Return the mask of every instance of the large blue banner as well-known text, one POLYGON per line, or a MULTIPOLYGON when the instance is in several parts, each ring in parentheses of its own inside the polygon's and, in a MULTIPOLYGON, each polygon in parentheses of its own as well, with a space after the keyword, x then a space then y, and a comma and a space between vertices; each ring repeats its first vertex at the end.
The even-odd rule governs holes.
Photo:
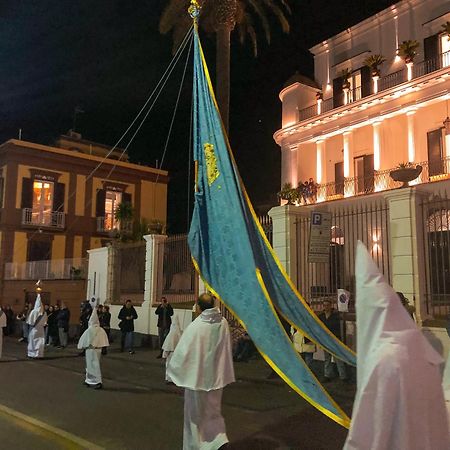
POLYGON ((237 170, 218 110, 196 29, 194 36, 194 156, 196 163, 196 181, 195 204, 189 236, 189 244, 194 263, 208 287, 232 311, 245 327, 261 354, 277 373, 298 393, 321 411, 343 426, 348 427, 350 420, 324 389, 295 350, 277 315, 276 310, 313 341, 349 364, 355 364, 355 354, 331 334, 303 300, 287 276, 266 239, 252 208, 237 170))

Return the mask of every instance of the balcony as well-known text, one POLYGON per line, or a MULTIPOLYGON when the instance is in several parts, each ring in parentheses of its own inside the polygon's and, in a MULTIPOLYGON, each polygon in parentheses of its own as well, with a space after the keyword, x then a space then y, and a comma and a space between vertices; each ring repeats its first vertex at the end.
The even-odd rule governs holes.
POLYGON ((107 213, 102 217, 97 217, 97 229, 96 227, 98 233, 104 233, 117 234, 120 232, 131 233, 133 229, 133 223, 131 220, 125 221, 117 221, 112 213, 107 213))
POLYGON ((5 263, 5 271, 4 280, 71 280, 86 279, 87 262, 85 258, 72 258, 70 259, 31 261, 23 263, 5 263))
MULTIPOLYGON (((299 205, 313 204, 350 197, 364 195, 398 188, 403 184, 393 180, 390 176, 390 172, 396 169, 395 168, 379 171, 374 171, 373 175, 369 176, 347 178, 342 181, 316 185, 315 192, 309 192, 300 199, 299 205)), ((411 185, 421 184, 450 179, 450 158, 445 158, 439 161, 435 161, 431 163, 427 161, 419 163, 422 167, 422 171, 417 179, 409 183, 411 185)))
MULTIPOLYGON (((378 92, 373 92, 373 83, 369 86, 365 86, 365 91, 371 93, 363 96, 363 89, 360 87, 342 93, 342 97, 338 96, 329 98, 307 107, 298 111, 298 121, 301 122, 322 114, 342 106, 356 102, 362 99, 366 99, 381 92, 395 87, 403 83, 408 81, 407 74, 407 68, 405 67, 402 69, 392 73, 378 79, 378 92)), ((450 67, 450 51, 441 54, 433 58, 414 64, 412 68, 412 80, 419 78, 446 67, 450 67)))
POLYGON ((22 225, 30 226, 43 227, 53 228, 60 229, 64 229, 65 225, 65 213, 57 211, 37 211, 30 208, 22 208, 22 225))

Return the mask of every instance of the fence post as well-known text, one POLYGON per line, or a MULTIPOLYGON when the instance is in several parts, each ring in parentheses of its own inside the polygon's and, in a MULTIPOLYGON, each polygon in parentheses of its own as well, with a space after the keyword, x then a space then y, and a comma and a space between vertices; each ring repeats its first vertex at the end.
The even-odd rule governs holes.
POLYGON ((296 223, 297 219, 304 216, 299 207, 292 205, 276 206, 267 213, 272 219, 273 238, 272 247, 293 283, 297 286, 297 267, 298 263, 297 258, 297 236, 296 223))
POLYGON ((423 240, 424 234, 420 203, 428 193, 420 191, 412 186, 387 192, 383 195, 387 199, 389 208, 389 230, 392 285, 396 291, 401 291, 414 304, 419 325, 427 318, 425 291, 425 260, 423 240))
POLYGON ((152 234, 150 235, 145 235, 144 238, 146 242, 145 282, 144 295, 144 303, 149 302, 149 307, 161 298, 162 293, 163 273, 164 241, 168 238, 164 235, 160 235, 152 234))

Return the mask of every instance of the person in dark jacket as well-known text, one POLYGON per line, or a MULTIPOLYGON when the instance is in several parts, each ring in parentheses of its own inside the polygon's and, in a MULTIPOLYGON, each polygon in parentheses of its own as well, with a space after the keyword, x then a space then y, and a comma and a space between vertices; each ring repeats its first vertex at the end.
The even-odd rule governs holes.
MULTIPOLYGON (((323 311, 317 316, 338 339, 342 340, 340 318, 339 313, 333 310, 332 305, 330 300, 323 300, 323 311)), ((329 382, 333 377, 334 373, 332 361, 332 355, 324 350, 324 382, 329 382)), ((336 358, 335 359, 336 365, 338 370, 339 376, 342 381, 347 381, 348 379, 346 367, 344 362, 336 358)))
POLYGON ((134 354, 133 343, 134 322, 138 317, 137 312, 133 306, 131 300, 127 300, 125 304, 120 311, 118 317, 120 321, 119 326, 122 334, 121 339, 121 349, 122 353, 127 348, 130 354, 134 354))
POLYGON ((172 306, 168 303, 166 298, 162 296, 161 300, 161 304, 156 308, 155 314, 158 315, 158 322, 157 322, 159 341, 160 353, 156 358, 162 358, 162 354, 163 352, 162 348, 164 341, 168 334, 171 326, 171 316, 173 316, 173 310, 172 306))
POLYGON ((58 313, 57 319, 57 323, 59 335, 60 344, 59 348, 65 348, 68 343, 68 337, 70 318, 70 311, 62 301, 60 310, 58 313))
POLYGON ((5 311, 4 312, 6 316, 6 320, 7 324, 5 330, 5 335, 12 335, 14 334, 15 324, 15 315, 10 305, 6 305, 5 311))
POLYGON ((59 332, 57 323, 57 319, 59 311, 59 308, 57 311, 54 306, 49 306, 47 320, 47 325, 48 329, 47 338, 48 338, 46 344, 48 347, 49 345, 58 346, 59 344, 59 332))

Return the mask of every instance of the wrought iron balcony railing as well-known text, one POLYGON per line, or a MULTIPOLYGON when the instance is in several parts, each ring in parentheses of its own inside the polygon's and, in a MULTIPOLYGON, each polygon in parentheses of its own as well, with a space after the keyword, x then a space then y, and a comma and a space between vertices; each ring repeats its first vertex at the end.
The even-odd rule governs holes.
POLYGON ((65 226, 65 213, 57 211, 45 211, 37 210, 30 208, 22 208, 22 225, 44 227, 63 229, 65 226))
MULTIPOLYGON (((304 108, 298 111, 298 118, 299 122, 306 120, 337 108, 345 104, 353 103, 374 94, 372 85, 364 88, 360 86, 340 94, 304 108)), ((413 80, 446 67, 450 67, 450 51, 440 54, 433 58, 428 59, 413 65, 412 76, 413 80)), ((405 68, 382 77, 378 81, 378 93, 394 87, 407 81, 407 68, 405 68)))
MULTIPOLYGON (((395 168, 379 171, 374 171, 372 175, 365 176, 346 178, 342 180, 317 185, 314 193, 306 196, 300 200, 300 204, 312 204, 320 202, 334 200, 346 197, 350 197, 369 194, 399 188, 403 183, 395 181, 390 177, 390 173, 397 168, 395 168)), ((450 157, 435 161, 430 162, 428 161, 417 163, 422 166, 422 171, 418 178, 409 183, 410 186, 437 181, 450 178, 450 157)))
POLYGON ((5 263, 5 280, 64 280, 85 279, 87 271, 87 260, 84 258, 73 258, 69 259, 31 261, 23 263, 5 263))

